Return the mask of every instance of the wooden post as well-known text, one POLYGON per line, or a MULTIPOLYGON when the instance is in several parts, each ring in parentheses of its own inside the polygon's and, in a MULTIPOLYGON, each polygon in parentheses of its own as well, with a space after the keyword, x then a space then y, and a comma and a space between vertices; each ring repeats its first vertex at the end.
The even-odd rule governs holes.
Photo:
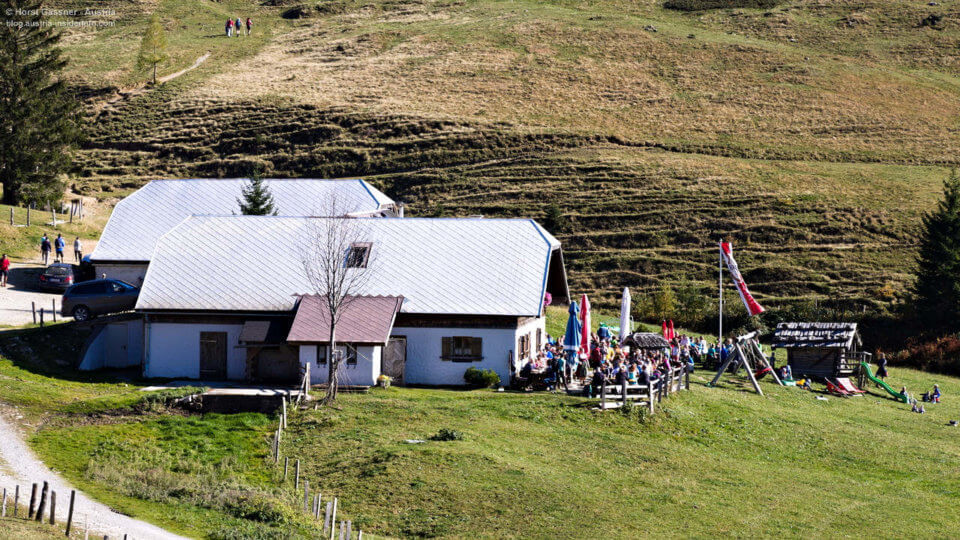
POLYGON ((352 535, 352 523, 349 519, 346 523, 346 536, 347 540, 351 540, 350 539, 352 535))
POLYGON ((627 403, 627 381, 625 377, 622 382, 621 387, 622 397, 621 395, 622 406, 625 407, 627 403))
POLYGON ((56 505, 56 491, 51 491, 50 503, 50 507, 49 524, 54 525, 55 523, 56 505))
POLYGON ((648 402, 649 411, 652 415, 654 412, 654 403, 653 386, 653 382, 648 379, 648 383, 647 387, 648 393, 648 402))
POLYGON ((323 533, 326 534, 330 528, 331 520, 330 520, 332 512, 332 505, 333 505, 332 501, 326 503, 325 513, 323 527, 323 533))
POLYGON ((52 299, 52 312, 51 310, 52 318, 53 322, 56 322, 56 298, 52 299))
POLYGON ((331 531, 330 540, 334 540, 334 536, 336 527, 336 515, 338 503, 338 499, 335 497, 333 501, 333 504, 331 516, 331 531))
POLYGON ((316 496, 315 494, 312 500, 312 505, 310 509, 310 514, 311 516, 315 515, 318 511, 318 501, 316 496))
POLYGON ((300 461, 301 460, 297 459, 295 465, 295 490, 299 490, 300 476, 300 461))
POLYGON ((15 225, 14 214, 14 209, 12 206, 10 209, 10 225, 13 226, 15 225))
POLYGON ((36 512, 35 519, 37 522, 41 522, 44 513, 46 508, 46 503, 49 490, 49 486, 47 481, 44 481, 43 484, 39 505, 36 512))
POLYGON ((282 397, 282 428, 285 429, 287 428, 287 402, 286 397, 282 397))
POLYGON ((288 473, 289 457, 285 455, 284 463, 283 482, 285 483, 287 479, 288 473))
POLYGON ((52 222, 52 226, 55 228, 57 227, 57 223, 56 214, 55 208, 51 205, 52 222))
POLYGON ((36 500, 37 492, 37 484, 33 482, 31 493, 30 503, 28 511, 28 519, 33 519, 34 517, 36 500))
POLYGON ((307 480, 304 480, 304 511, 307 512, 309 511, 310 498, 309 497, 309 484, 307 480))
POLYGON ((29 205, 28 204, 27 209, 26 225, 28 228, 31 224, 31 206, 29 205))
POLYGON ((607 389, 606 377, 605 374, 602 380, 601 393, 601 398, 600 409, 604 411, 606 407, 607 389))
POLYGON ((17 517, 18 512, 19 496, 19 485, 18 483, 15 487, 14 497, 13 516, 17 517))
POLYGON ((358 530, 358 535, 357 540, 362 540, 363 536, 363 532, 361 529, 359 532, 358 530))
POLYGON ((687 370, 686 368, 685 377, 685 390, 689 390, 690 388, 690 371, 689 366, 687 370))
POLYGON ((35 302, 31 302, 32 309, 33 323, 33 324, 37 324, 37 319, 35 302))
POLYGON ((69 504, 67 521, 66 526, 66 535, 69 539, 73 518, 75 498, 75 490, 71 490, 70 502, 69 504))
POLYGON ((5 488, 4 487, 3 492, 2 511, 0 511, 0 517, 6 518, 7 494, 7 489, 5 488))
POLYGON ((316 496, 314 516, 315 521, 320 519, 320 513, 322 505, 322 494, 318 493, 316 496))
POLYGON ((339 540, 350 540, 345 538, 345 533, 346 529, 345 525, 345 521, 340 521, 340 523, 339 528, 340 526, 339 535, 339 540))
POLYGON ((39 314, 40 315, 39 319, 39 323, 40 327, 43 327, 44 325, 44 308, 41 308, 39 314))

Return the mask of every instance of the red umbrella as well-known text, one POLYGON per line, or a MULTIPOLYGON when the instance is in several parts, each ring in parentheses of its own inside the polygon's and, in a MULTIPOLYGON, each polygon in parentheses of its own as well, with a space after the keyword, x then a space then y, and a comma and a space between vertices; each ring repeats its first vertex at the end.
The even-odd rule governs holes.
POLYGON ((590 304, 585 293, 583 294, 580 303, 581 327, 582 337, 580 347, 581 352, 589 354, 591 328, 590 319, 590 304))
POLYGON ((662 320, 662 334, 664 338, 665 339, 669 340, 670 339, 668 326, 666 320, 662 320))

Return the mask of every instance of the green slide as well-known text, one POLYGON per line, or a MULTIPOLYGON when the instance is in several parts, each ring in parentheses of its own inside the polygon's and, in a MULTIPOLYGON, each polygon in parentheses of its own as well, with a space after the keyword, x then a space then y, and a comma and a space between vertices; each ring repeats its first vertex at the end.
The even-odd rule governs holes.
POLYGON ((861 366, 865 371, 867 378, 871 381, 879 385, 883 388, 896 399, 904 403, 907 403, 907 396, 895 391, 886 383, 882 380, 874 376, 874 375, 869 364, 865 362, 861 362, 861 366))

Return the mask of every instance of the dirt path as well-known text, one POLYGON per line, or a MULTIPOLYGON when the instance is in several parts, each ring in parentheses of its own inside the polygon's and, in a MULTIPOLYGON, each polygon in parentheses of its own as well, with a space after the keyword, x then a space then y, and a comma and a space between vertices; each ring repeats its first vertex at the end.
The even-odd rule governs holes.
MULTIPOLYGON (((16 485, 20 485, 20 504, 24 507, 29 504, 31 484, 46 481, 50 483, 50 488, 58 493, 57 522, 65 522, 71 486, 65 480, 45 466, 33 453, 24 442, 19 431, 12 422, 16 417, 15 412, 13 418, 0 415, 0 489, 6 488, 11 497, 16 485)), ((116 538, 147 539, 184 539, 158 527, 118 513, 106 506, 92 500, 80 491, 76 492, 74 520, 75 527, 83 527, 86 522, 87 529, 116 538)))
MULTIPOLYGON (((42 264, 33 264, 13 263, 11 267, 8 286, 0 289, 0 325, 19 326, 33 322, 33 315, 32 304, 36 305, 36 310, 45 309, 45 321, 50 321, 54 302, 59 311, 63 293, 39 291, 36 286, 39 274, 44 268, 42 264)), ((58 312, 57 319, 61 318, 58 312)))
MULTIPOLYGON (((115 109, 131 98, 143 94, 149 90, 150 86, 145 84, 126 90, 120 90, 116 96, 99 105, 94 118, 96 121, 105 111, 115 109)), ((157 84, 162 84, 181 76, 197 68, 201 65, 210 57, 211 53, 206 53, 196 59, 194 63, 190 66, 174 73, 157 78, 157 84)))
POLYGON ((157 81, 159 83, 164 83, 176 78, 198 67, 210 57, 210 53, 206 53, 197 59, 192 65, 177 72, 158 78, 157 81))

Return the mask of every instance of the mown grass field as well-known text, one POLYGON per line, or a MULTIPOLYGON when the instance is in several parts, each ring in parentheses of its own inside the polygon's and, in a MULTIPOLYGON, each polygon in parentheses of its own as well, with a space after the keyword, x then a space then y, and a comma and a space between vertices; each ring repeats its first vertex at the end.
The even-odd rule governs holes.
MULTIPOLYGON (((584 399, 557 394, 400 388, 342 395, 336 406, 292 413, 281 454, 302 461, 302 477, 326 497, 339 497, 342 515, 368 534, 403 537, 607 537, 736 535, 761 536, 862 535, 866 517, 881 537, 949 536, 958 534, 957 487, 960 483, 960 431, 947 423, 960 417, 953 402, 960 393, 960 379, 894 368, 888 381, 917 395, 939 383, 945 399, 919 416, 878 389, 861 398, 817 400, 816 394, 763 381, 764 396, 754 395, 745 379, 726 375, 715 389, 704 386, 713 373, 699 371, 692 376, 693 390, 670 397, 651 418, 635 412, 594 411, 584 399), (443 442, 429 440, 443 428, 461 431, 464 440, 443 442)), ((81 375, 56 360, 70 357, 69 324, 42 330, 6 331, 0 341, 0 400, 24 414, 31 427, 30 444, 43 460, 85 491, 118 510, 184 534, 214 538, 311 537, 317 533, 297 509, 303 502, 267 453, 276 418, 263 414, 195 415, 161 405, 144 407, 138 381, 119 374, 81 375)), ((557 334, 566 314, 551 308, 548 331, 557 334)), ((599 311, 593 322, 612 322, 613 317, 599 311)))

